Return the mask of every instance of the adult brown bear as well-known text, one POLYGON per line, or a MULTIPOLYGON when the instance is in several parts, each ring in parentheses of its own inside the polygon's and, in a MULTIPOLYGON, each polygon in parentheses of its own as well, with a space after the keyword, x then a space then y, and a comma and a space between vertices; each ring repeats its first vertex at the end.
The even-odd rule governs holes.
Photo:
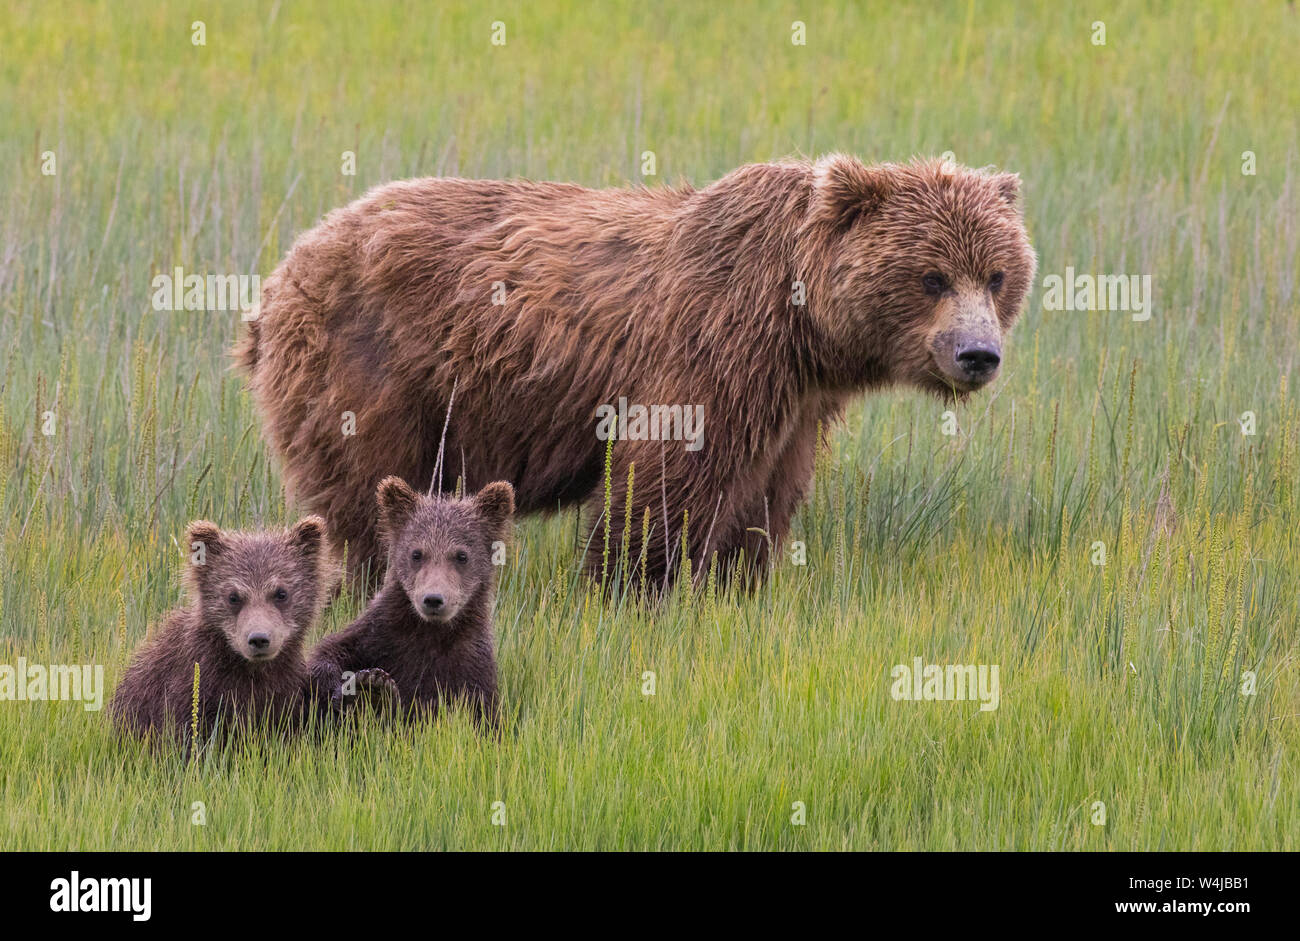
POLYGON ((603 462, 611 407, 626 417, 613 446, 611 559, 619 559, 628 468, 635 462, 630 559, 639 558, 644 508, 654 525, 645 552, 651 578, 671 578, 685 518, 696 573, 712 554, 764 561, 769 546, 756 527, 780 541, 811 479, 818 426, 829 427, 854 393, 899 382, 959 397, 986 384, 998 372, 1002 341, 1029 290, 1036 264, 1018 207, 1019 178, 929 161, 868 166, 849 156, 831 155, 818 161, 746 165, 707 187, 593 190, 570 184, 430 178, 380 186, 302 235, 263 288, 260 312, 236 350, 295 501, 326 518, 335 543, 347 542, 350 571, 383 566, 371 497, 380 479, 394 474, 422 487, 431 483, 447 414, 445 488, 463 473, 469 491, 496 480, 511 481, 524 514, 584 502, 596 527, 587 558, 599 568, 604 549, 603 462))

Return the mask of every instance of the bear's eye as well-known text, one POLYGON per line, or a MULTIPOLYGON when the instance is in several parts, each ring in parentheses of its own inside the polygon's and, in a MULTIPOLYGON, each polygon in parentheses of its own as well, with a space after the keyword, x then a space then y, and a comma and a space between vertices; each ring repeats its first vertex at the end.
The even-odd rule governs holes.
POLYGON ((287 591, 282 587, 275 589, 273 596, 273 600, 278 603, 282 603, 286 601, 288 596, 287 591))
POLYGON ((418 562, 422 560, 423 554, 421 550, 417 549, 412 551, 410 557, 413 562, 418 562))
POLYGON ((231 591, 228 596, 228 603, 233 607, 238 607, 241 601, 240 595, 237 592, 231 591))
POLYGON ((1004 279, 1004 272, 998 271, 993 274, 990 278, 988 284, 989 289, 993 292, 997 292, 1002 287, 1004 279))
POLYGON ((455 561, 459 564, 466 564, 469 558, 467 553, 463 550, 460 550, 455 553, 455 561))
POLYGON ((932 271, 925 274, 922 278, 922 284, 927 294, 936 295, 942 294, 947 287, 947 282, 943 275, 937 272, 932 271))

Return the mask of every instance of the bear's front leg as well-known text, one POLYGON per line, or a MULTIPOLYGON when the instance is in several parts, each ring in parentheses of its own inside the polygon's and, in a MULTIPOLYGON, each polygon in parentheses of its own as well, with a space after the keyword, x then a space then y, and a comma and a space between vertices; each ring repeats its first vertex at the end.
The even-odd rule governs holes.
POLYGON ((726 464, 717 456, 727 452, 722 446, 712 452, 687 450, 681 441, 629 441, 616 443, 610 477, 608 548, 606 553, 605 483, 603 479, 586 503, 589 520, 585 566, 590 576, 610 582, 623 565, 622 578, 639 589, 643 575, 646 588, 668 588, 683 569, 683 557, 689 557, 693 579, 705 578, 711 556, 716 552, 723 564, 732 561, 744 535, 745 523, 741 517, 742 509, 752 505, 756 495, 760 509, 766 480, 755 467, 741 462, 726 464), (629 469, 633 467, 631 512, 627 500, 629 469))
POLYGON ((770 467, 762 500, 745 509, 743 520, 749 521, 741 538, 746 557, 754 560, 754 570, 760 575, 767 572, 771 564, 770 553, 781 551, 795 514, 807 495, 813 480, 817 450, 828 438, 830 430, 839 419, 840 407, 838 400, 828 399, 823 402, 815 402, 805 410, 770 467))
POLYGON ((309 668, 308 690, 311 699, 321 710, 338 711, 343 707, 343 670, 339 664, 331 660, 313 660, 309 668))

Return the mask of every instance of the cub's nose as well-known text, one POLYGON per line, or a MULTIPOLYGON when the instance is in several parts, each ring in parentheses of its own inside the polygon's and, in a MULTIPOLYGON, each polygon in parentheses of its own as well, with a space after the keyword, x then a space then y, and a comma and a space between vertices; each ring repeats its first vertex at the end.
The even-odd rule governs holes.
POLYGON ((248 640, 249 647, 256 652, 264 652, 268 650, 270 645, 270 638, 268 634, 263 632, 254 632, 249 635, 248 640))
POLYGON ((981 379, 989 377, 998 367, 1000 363, 1000 352, 998 348, 990 344, 973 344, 965 347, 959 347, 956 352, 955 358, 960 369, 973 379, 981 379))
POLYGON ((426 594, 422 599, 422 607, 428 613, 435 614, 441 611, 444 607, 445 601, 442 595, 438 594, 426 594))

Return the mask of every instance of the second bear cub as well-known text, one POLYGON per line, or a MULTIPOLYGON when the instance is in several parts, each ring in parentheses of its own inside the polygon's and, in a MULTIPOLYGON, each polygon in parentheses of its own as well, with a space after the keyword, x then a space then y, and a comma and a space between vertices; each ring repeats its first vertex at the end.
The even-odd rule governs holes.
POLYGON ((477 719, 494 725, 497 699, 497 673, 491 611, 495 591, 494 542, 505 539, 514 511, 514 490, 508 482, 492 483, 470 499, 436 499, 416 493, 401 478, 387 477, 378 485, 379 527, 389 555, 384 583, 363 614, 343 631, 323 640, 310 657, 311 682, 318 700, 340 706, 345 695, 343 672, 351 670, 370 684, 384 670, 395 684, 404 712, 436 711, 440 703, 463 698, 473 707, 477 719))

